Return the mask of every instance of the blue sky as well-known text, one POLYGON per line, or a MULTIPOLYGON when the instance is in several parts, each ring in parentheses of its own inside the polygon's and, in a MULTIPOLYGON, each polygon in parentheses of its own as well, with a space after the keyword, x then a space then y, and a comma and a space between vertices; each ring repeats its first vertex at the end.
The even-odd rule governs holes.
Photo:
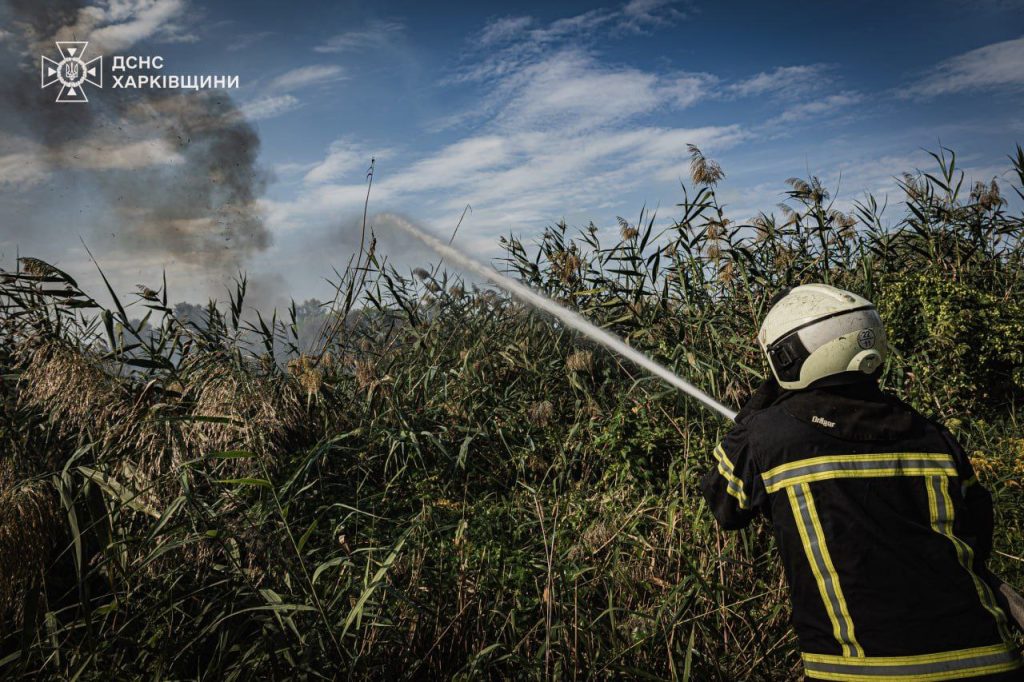
MULTIPOLYGON (((223 279, 239 267, 250 272, 260 305, 328 293, 322 278, 345 263, 357 240, 370 158, 378 159, 369 212, 400 211, 443 233, 452 230, 466 204, 473 207, 457 237, 461 245, 484 258, 497 255, 497 236, 510 231, 529 237, 560 218, 580 227, 590 220, 612 233, 618 214, 633 220, 645 204, 669 221, 688 167, 687 143, 697 144, 728 172, 719 192, 733 221, 773 209, 791 176, 819 175, 847 202, 869 192, 896 197, 894 176, 930 164, 925 151, 941 144, 957 149, 970 178, 986 181, 1006 173, 1013 144, 1024 141, 1024 4, 1018 0, 799 3, 630 1, 625 3, 475 3, 202 2, 198 0, 112 0, 84 5, 64 14, 66 25, 34 31, 13 4, 0 9, 0 41, 26 72, 36 67, 37 51, 55 37, 87 38, 104 54, 163 54, 167 73, 238 73, 242 87, 231 94, 238 111, 259 135, 258 165, 269 172, 253 198, 266 238, 220 245, 215 258, 199 253, 215 242, 190 235, 184 242, 131 224, 146 214, 147 192, 138 190, 130 212, 110 189, 97 192, 89 185, 103 175, 162 168, 163 177, 199 173, 159 136, 164 100, 142 120, 133 109, 103 114, 80 138, 43 149, 23 110, 0 139, 0 220, 10 227, 0 234, 3 263, 9 267, 15 250, 53 261, 91 281, 81 235, 121 289, 155 281, 166 266, 174 299, 221 295, 223 279)), ((417 265, 430 257, 382 230, 380 242, 398 264, 417 265)), ((215 223, 191 219, 168 230, 205 230, 215 223)))

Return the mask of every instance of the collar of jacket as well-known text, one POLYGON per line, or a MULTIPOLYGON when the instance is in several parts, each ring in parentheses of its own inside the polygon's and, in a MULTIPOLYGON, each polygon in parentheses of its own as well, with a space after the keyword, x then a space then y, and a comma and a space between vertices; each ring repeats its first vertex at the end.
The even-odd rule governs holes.
POLYGON ((817 382, 806 389, 798 391, 785 391, 776 403, 787 414, 824 432, 846 440, 863 441, 894 440, 904 438, 917 431, 918 423, 914 411, 896 398, 882 391, 878 386, 877 377, 838 375, 817 382))

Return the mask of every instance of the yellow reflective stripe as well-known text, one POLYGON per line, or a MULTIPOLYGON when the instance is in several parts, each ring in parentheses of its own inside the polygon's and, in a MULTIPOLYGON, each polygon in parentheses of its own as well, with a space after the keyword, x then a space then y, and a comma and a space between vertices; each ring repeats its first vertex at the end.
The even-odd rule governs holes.
POLYGON ((736 499, 740 508, 747 509, 747 499, 742 487, 742 482, 724 468, 719 463, 718 470, 728 482, 726 492, 736 499))
POLYGON ((718 471, 727 480, 727 493, 736 498, 741 509, 748 509, 747 497, 744 490, 742 480, 737 477, 734 472, 734 467, 725 452, 722 446, 718 445, 714 450, 714 454, 718 463, 718 471))
POLYGON ((805 521, 801 505, 802 498, 805 505, 813 505, 808 485, 798 487, 791 487, 787 490, 793 515, 806 556, 816 580, 821 598, 829 619, 832 624, 834 637, 846 655, 862 655, 862 651, 855 641, 846 641, 852 638, 852 621, 841 621, 842 614, 833 601, 829 584, 839 593, 838 579, 834 572, 834 567, 830 569, 831 563, 819 562, 817 555, 827 553, 821 535, 815 538, 816 542, 812 543, 811 535, 817 531, 805 521), (844 629, 851 634, 844 638, 844 629), (814 551, 816 546, 820 552, 814 551), (828 570, 832 571, 826 576, 828 570))
POLYGON ((839 581, 838 575, 830 556, 827 546, 824 532, 809 488, 805 483, 804 487, 807 498, 807 507, 816 533, 819 539, 821 553, 826 568, 832 579, 835 594, 839 604, 840 611, 839 615, 840 619, 845 621, 847 627, 849 642, 849 646, 852 650, 852 656, 864 657, 864 650, 856 640, 853 621, 839 581))
POLYGON ((868 675, 853 673, 840 673, 820 671, 813 671, 814 678, 824 680, 840 682, 876 682, 880 680, 887 680, 901 682, 947 682, 1003 672, 1007 672, 1017 669, 1020 665, 1012 663, 1001 663, 991 665, 971 668, 950 672, 942 672, 912 675, 901 674, 889 675, 868 675))
POLYGON ((990 588, 973 570, 974 550, 964 541, 953 533, 954 507, 947 488, 945 477, 934 476, 926 479, 926 486, 928 497, 931 526, 938 533, 946 537, 953 543, 959 562, 971 577, 982 605, 995 619, 1000 635, 1005 642, 1012 641, 1008 628, 1006 615, 998 605, 990 588))
POLYGON ((892 476, 945 476, 950 474, 949 470, 939 467, 902 467, 898 468, 890 467, 881 467, 868 469, 848 470, 834 470, 800 476, 796 476, 765 485, 766 492, 773 493, 783 488, 817 481, 844 478, 866 478, 892 476))
POLYGON ((920 655, 909 656, 853 658, 853 657, 806 653, 802 655, 806 672, 817 679, 857 682, 870 682, 880 680, 906 680, 924 682, 962 679, 999 672, 1012 671, 1022 666, 1015 649, 1011 645, 1004 643, 990 646, 920 655))
POLYGON ((944 662, 964 660, 994 654, 1014 651, 1007 644, 1001 643, 987 646, 928 654, 884 657, 876 656, 854 659, 837 655, 805 653, 800 654, 805 662, 835 664, 839 665, 846 664, 860 666, 912 665, 922 663, 944 662))
POLYGON ((900 475, 956 475, 956 470, 952 457, 946 453, 873 453, 869 454, 834 455, 809 458, 779 465, 761 475, 768 492, 775 492, 783 487, 833 478, 870 477, 900 475))
POLYGON ((780 465, 766 472, 764 477, 774 477, 779 474, 811 464, 839 463, 869 459, 901 459, 928 460, 940 462, 952 461, 951 456, 946 453, 879 453, 851 454, 822 456, 800 460, 780 465))
POLYGON ((1008 628, 1006 615, 998 605, 991 589, 973 570, 973 549, 962 539, 954 535, 953 531, 954 507, 948 491, 945 478, 938 476, 935 480, 937 490, 941 493, 942 503, 948 511, 947 520, 943 526, 946 532, 944 534, 953 542, 957 549, 958 558, 971 577, 984 607, 995 618, 1000 634, 1005 642, 1012 641, 1008 628))

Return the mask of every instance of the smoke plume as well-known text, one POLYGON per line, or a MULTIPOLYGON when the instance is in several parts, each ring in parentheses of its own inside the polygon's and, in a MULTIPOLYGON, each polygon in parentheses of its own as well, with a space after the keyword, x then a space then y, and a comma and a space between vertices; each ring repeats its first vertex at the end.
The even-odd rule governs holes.
POLYGON ((78 191, 87 190, 118 223, 103 230, 118 233, 118 244, 129 254, 156 256, 221 270, 236 267, 271 243, 257 204, 268 178, 257 162, 261 139, 224 91, 191 91, 106 88, 89 92, 89 104, 56 105, 54 88, 39 88, 39 55, 56 56, 54 40, 90 40, 87 57, 104 55, 104 85, 110 84, 112 53, 159 54, 158 50, 146 50, 144 41, 173 24, 170 18, 184 9, 184 0, 140 0, 87 6, 79 0, 6 0, 0 16, 9 33, 0 50, 7 52, 0 68, 0 95, 6 104, 0 111, 0 130, 13 132, 26 159, 39 166, 47 182, 73 184, 78 191))

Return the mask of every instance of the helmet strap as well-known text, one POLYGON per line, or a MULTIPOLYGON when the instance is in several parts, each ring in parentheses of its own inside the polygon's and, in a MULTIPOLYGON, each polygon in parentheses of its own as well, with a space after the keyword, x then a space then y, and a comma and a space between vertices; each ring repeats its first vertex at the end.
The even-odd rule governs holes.
POLYGON ((810 352, 804 345, 799 336, 794 330, 771 345, 766 349, 768 358, 779 381, 791 382, 799 380, 802 367, 810 352))

